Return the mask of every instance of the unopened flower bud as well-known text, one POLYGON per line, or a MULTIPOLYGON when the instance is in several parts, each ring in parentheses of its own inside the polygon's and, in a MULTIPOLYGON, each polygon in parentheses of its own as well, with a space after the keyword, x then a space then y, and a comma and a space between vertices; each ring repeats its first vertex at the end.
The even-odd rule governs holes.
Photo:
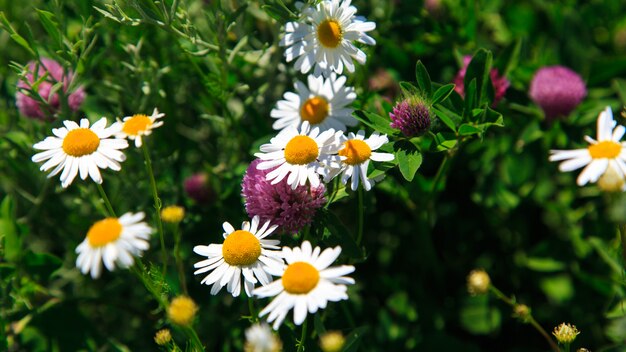
POLYGON ((345 343, 345 338, 341 332, 337 331, 330 331, 320 336, 320 347, 323 352, 337 352, 341 351, 345 343))
POLYGON ((467 278, 467 284, 468 292, 472 295, 478 295, 487 293, 489 289, 490 285, 490 278, 488 274, 483 270, 472 270, 467 278))
POLYGON ((167 310, 167 315, 170 320, 174 323, 178 325, 185 326, 191 325, 198 309, 195 303, 191 298, 184 296, 178 296, 173 299, 170 304, 167 310))
POLYGON ((197 173, 187 178, 184 182, 184 189, 188 196, 198 203, 202 204, 207 203, 213 198, 213 192, 209 184, 208 179, 208 175, 204 173, 197 173))
POLYGON ((523 304, 516 304, 513 308, 513 316, 519 319, 523 322, 528 322, 531 316, 531 310, 527 305, 523 304))
POLYGON ((624 176, 620 173, 609 163, 608 167, 604 173, 599 179, 597 183, 600 189, 606 192, 619 192, 623 191, 626 187, 626 183, 624 179, 624 176))
POLYGON ((158 345, 163 346, 167 344, 171 341, 172 338, 171 333, 169 329, 162 329, 157 332, 154 338, 155 341, 158 345))

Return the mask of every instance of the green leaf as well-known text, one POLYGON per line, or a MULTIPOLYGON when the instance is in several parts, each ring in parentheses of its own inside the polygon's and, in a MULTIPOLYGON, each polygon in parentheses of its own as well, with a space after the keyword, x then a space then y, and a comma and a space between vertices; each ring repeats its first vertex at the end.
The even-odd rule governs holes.
POLYGON ((269 15, 269 16, 281 23, 287 22, 287 21, 291 19, 291 15, 289 11, 285 8, 276 4, 267 4, 260 7, 269 15))
POLYGON ((445 112, 440 110, 436 108, 432 108, 432 110, 439 119, 449 128, 454 132, 456 133, 456 125, 453 121, 445 112))
POLYGON ((460 313, 460 321, 463 328, 473 334, 483 335, 497 331, 499 329, 501 322, 501 314, 498 309, 489 305, 488 295, 480 295, 482 296, 468 297, 460 313))
POLYGON ((58 24, 55 20, 55 15, 52 13, 47 11, 36 9, 42 24, 47 33, 51 36, 56 43, 58 47, 61 47, 63 43, 63 37, 58 26, 58 24))
POLYGON ((342 248, 342 252, 354 259, 362 259, 363 255, 362 252, 351 233, 338 217, 334 213, 323 209, 320 215, 323 222, 330 232, 332 236, 328 238, 327 242, 330 246, 339 244, 342 248))
POLYGON ((400 171, 404 178, 408 181, 412 181, 417 171, 422 163, 422 156, 418 149, 414 144, 409 141, 405 140, 401 140, 393 144, 396 159, 397 159, 400 171))
POLYGON ((548 257, 544 258, 538 257, 531 257, 526 259, 525 266, 535 271, 544 272, 554 272, 563 270, 566 267, 564 263, 548 257))
POLYGON ((431 104, 434 105, 439 103, 445 101, 455 88, 455 84, 448 84, 443 86, 436 90, 432 98, 432 100, 431 104))
POLYGON ((491 90, 493 93, 493 89, 490 77, 490 72, 492 64, 492 56, 491 52, 484 49, 479 49, 473 57, 467 68, 464 80, 466 91, 466 99, 472 95, 470 92, 470 87, 472 80, 476 80, 476 95, 474 103, 469 106, 472 109, 484 103, 490 105, 493 98, 493 96, 489 97, 488 90, 490 89, 487 87, 491 85, 491 90))
POLYGON ((14 208, 12 199, 10 196, 6 196, 0 206, 0 234, 4 236, 4 255, 7 261, 12 262, 16 262, 19 258, 21 254, 22 243, 22 239, 17 229, 14 218, 14 208))
POLYGON ((400 81, 399 84, 402 91, 405 96, 409 96, 418 95, 420 94, 420 89, 419 89, 409 82, 404 81, 400 81))
POLYGON ((432 85, 430 77, 425 67, 419 59, 416 64, 416 77, 418 86, 424 95, 429 98, 432 96, 432 85))
POLYGON ((354 113, 353 115, 355 118, 371 128, 381 133, 389 135, 397 135, 399 131, 394 129, 390 127, 390 119, 376 114, 360 110, 354 113))
POLYGON ((22 36, 19 35, 11 25, 3 11, 0 11, 0 28, 1 28, 8 32, 10 36, 16 43, 24 48, 29 52, 31 56, 38 57, 37 53, 22 36))
POLYGON ((27 271, 29 273, 37 279, 37 281, 48 280, 54 271, 58 270, 62 265, 62 260, 55 256, 47 253, 35 253, 31 251, 28 251, 23 258, 24 267, 27 271))
POLYGON ((342 352, 349 352, 358 351, 359 349, 360 342, 362 338, 368 329, 366 325, 355 329, 350 332, 347 336, 343 347, 342 352))
POLYGON ((514 69, 516 68, 519 60, 519 56, 521 48, 521 40, 519 37, 515 42, 511 44, 507 47, 500 53, 498 58, 494 64, 494 66, 498 68, 499 72, 502 76, 506 76, 508 74, 514 69))
POLYGON ((464 113, 471 117, 471 112, 478 106, 477 101, 478 102, 476 89, 477 85, 476 79, 472 79, 466 86, 465 93, 465 108, 464 113))
POLYGON ((463 136, 467 136, 477 134, 479 134, 483 132, 483 130, 472 125, 466 124, 464 124, 460 126, 458 131, 459 135, 463 136))

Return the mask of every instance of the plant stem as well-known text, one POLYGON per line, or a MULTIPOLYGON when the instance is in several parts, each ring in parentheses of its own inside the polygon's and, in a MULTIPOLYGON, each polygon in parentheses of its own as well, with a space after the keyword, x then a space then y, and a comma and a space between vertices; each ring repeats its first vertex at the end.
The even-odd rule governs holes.
POLYGON ((618 225, 618 231, 619 229, 621 243, 622 249, 622 255, 623 265, 626 265, 626 224, 623 223, 618 225))
POLYGON ((438 187, 437 187, 440 181, 443 176, 444 172, 447 168, 448 162, 450 158, 450 154, 446 153, 441 163, 433 180, 433 182, 431 188, 431 197, 436 192, 438 187))
MULTIPOLYGON (((529 321, 532 326, 544 337, 551 347, 555 352, 560 352, 560 350, 558 346, 550 336, 540 324, 531 316, 529 316, 529 321)), ((569 352, 569 344, 565 351, 569 352)))
POLYGON ((358 230, 356 242, 357 246, 360 246, 362 239, 363 233, 364 213, 363 190, 363 186, 359 185, 357 192, 358 196, 358 230))
POLYGON ((175 240, 174 251, 174 255, 178 272, 180 284, 185 295, 188 295, 188 289, 187 291, 186 281, 182 259, 180 255, 180 241, 181 237, 178 223, 177 225, 176 223, 173 231, 175 240))
POLYGON ((254 307, 254 303, 252 297, 247 297, 248 304, 250 315, 252 319, 254 322, 258 321, 258 317, 256 313, 256 311, 254 307))
POLYGON ((116 217, 116 215, 110 202, 101 184, 96 183, 96 185, 101 196, 105 204, 106 209, 110 216, 116 217))
POLYGON ((166 276, 167 268, 167 252, 165 246, 163 227, 160 213, 162 204, 159 198, 153 171, 150 157, 146 142, 144 141, 142 147, 146 164, 146 168, 149 175, 154 202, 158 227, 162 252, 163 267, 162 272, 164 277, 166 276))
MULTIPOLYGON (((560 352, 559 347, 545 330, 534 318, 531 314, 529 309, 528 315, 524 317, 525 321, 531 324, 546 340, 552 349, 556 352, 560 352)), ((499 299, 503 301, 509 305, 514 308, 517 304, 514 300, 508 297, 493 285, 489 285, 489 290, 499 299)))
POLYGON ((306 317, 302 326, 302 332, 300 340, 297 345, 297 352, 301 352, 304 351, 304 344, 306 340, 307 334, 307 328, 308 316, 307 319, 306 317))

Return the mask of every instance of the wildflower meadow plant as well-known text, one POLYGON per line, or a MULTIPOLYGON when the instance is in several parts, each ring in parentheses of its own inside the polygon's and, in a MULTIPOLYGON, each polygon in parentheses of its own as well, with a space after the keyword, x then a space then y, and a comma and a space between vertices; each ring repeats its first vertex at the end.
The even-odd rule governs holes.
POLYGON ((0 151, 0 337, 0 351, 296 351, 619 351, 626 340, 624 265, 626 261, 626 141, 626 90, 622 18, 626 4, 621 0, 511 3, 499 1, 483 6, 461 1, 316 0, 210 1, 42 1, 5 1, 0 12, 0 151))

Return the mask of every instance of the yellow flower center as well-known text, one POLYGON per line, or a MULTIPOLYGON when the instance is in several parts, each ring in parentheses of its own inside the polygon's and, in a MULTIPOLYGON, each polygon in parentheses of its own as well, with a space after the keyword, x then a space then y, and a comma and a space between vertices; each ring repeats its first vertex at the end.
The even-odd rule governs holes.
POLYGON ((149 117, 143 114, 135 114, 129 119, 124 122, 122 130, 128 135, 132 135, 137 136, 143 132, 147 131, 152 124, 152 122, 149 117))
POLYGON ((343 162, 349 165, 355 165, 360 164, 366 161, 370 158, 372 151, 370 147, 364 141, 356 139, 352 139, 354 140, 349 140, 344 143, 344 147, 340 150, 339 149, 338 155, 347 157, 343 162))
POLYGON ((310 264, 305 262, 294 262, 287 267, 282 277, 282 283, 285 290, 286 291, 293 294, 306 294, 315 288, 319 281, 320 276, 318 270, 310 264))
POLYGON ((316 160, 319 154, 318 146, 314 139, 307 136, 299 135, 292 138, 287 144, 284 151, 285 158, 288 163, 298 165, 305 165, 316 160))
POLYGON ((79 157, 90 154, 96 151, 100 143, 100 139, 94 132, 87 128, 80 128, 69 131, 63 140, 62 147, 63 151, 68 155, 76 157, 79 157))
POLYGON ((190 298, 185 296, 178 296, 172 300, 168 308, 167 313, 169 319, 177 325, 186 326, 190 325, 192 323, 198 308, 194 301, 190 298))
POLYGON ((336 48, 340 43, 343 37, 343 31, 338 21, 330 19, 329 20, 325 20, 318 25, 317 30, 317 35, 320 42, 324 47, 331 48, 336 48))
POLYGON ((250 232, 242 230, 236 230, 225 238, 222 249, 222 254, 226 263, 235 266, 246 266, 255 263, 261 253, 261 248, 260 241, 250 232))
POLYGON ((596 144, 590 145, 588 148, 590 154, 592 158, 596 159, 605 158, 613 158, 617 157, 620 153, 622 149, 621 144, 611 141, 603 141, 596 144))
POLYGON ((102 220, 101 220, 92 225, 87 234, 87 238, 89 242, 92 247, 101 247, 111 242, 115 241, 120 237, 122 230, 122 226, 119 222, 117 218, 107 218, 102 220))
POLYGON ((316 96, 305 101, 302 105, 300 109, 300 115, 303 121, 307 121, 312 125, 321 123, 328 115, 329 109, 329 105, 325 98, 318 96, 316 96))
POLYGON ((183 207, 172 205, 173 206, 168 206, 162 209, 161 212, 161 217, 164 222, 174 223, 178 223, 182 221, 184 217, 185 213, 185 211, 183 207))

